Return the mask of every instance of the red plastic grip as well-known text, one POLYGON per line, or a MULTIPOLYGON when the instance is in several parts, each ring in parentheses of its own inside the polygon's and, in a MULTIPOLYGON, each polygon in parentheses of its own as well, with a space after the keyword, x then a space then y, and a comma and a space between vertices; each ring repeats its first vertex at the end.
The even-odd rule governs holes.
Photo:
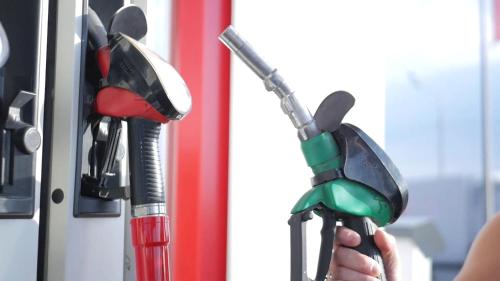
POLYGON ((168 218, 165 214, 158 216, 150 216, 134 218, 131 219, 131 231, 132 243, 135 251, 136 267, 136 281, 169 281, 169 260, 168 249, 169 237, 168 218))
POLYGON ((99 90, 95 103, 95 111, 101 115, 121 118, 134 117, 138 117, 163 123, 168 122, 168 119, 163 114, 159 112, 146 100, 141 96, 124 88, 112 87, 107 87, 99 90))

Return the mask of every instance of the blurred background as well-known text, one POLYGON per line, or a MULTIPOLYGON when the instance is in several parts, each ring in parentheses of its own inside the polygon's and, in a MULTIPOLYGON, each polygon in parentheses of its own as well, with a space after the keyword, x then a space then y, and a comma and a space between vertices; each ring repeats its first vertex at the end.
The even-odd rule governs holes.
POLYGON ((498 107, 499 96, 498 70, 498 55, 499 1, 407 1, 391 2, 389 35, 387 47, 386 74, 386 121, 385 137, 387 151, 398 165, 408 182, 410 190, 410 202, 405 217, 417 216, 429 218, 435 225, 444 243, 444 247, 431 255, 433 262, 433 279, 438 281, 453 280, 462 265, 472 241, 481 227, 498 209, 498 191, 499 152, 496 145, 500 133, 498 107))

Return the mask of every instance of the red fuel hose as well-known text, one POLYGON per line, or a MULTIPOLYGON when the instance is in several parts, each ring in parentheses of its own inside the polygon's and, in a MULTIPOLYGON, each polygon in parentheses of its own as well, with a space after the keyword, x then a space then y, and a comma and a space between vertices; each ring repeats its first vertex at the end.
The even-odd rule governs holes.
POLYGON ((165 215, 161 216, 150 216, 135 218, 131 219, 132 241, 135 252, 136 264, 136 273, 137 281, 169 281, 169 261, 168 248, 169 238, 168 217, 165 215))

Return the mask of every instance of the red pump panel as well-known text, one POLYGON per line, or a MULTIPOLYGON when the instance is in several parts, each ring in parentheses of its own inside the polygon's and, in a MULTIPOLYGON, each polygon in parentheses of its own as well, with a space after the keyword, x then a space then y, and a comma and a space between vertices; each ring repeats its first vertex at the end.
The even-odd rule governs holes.
POLYGON ((228 172, 229 120, 229 50, 219 42, 218 36, 231 22, 231 0, 174 0, 172 11, 172 62, 185 80, 192 94, 193 104, 191 113, 181 122, 172 123, 169 130, 168 169, 168 200, 172 234, 172 257, 173 281, 217 281, 226 280, 227 224, 228 172))

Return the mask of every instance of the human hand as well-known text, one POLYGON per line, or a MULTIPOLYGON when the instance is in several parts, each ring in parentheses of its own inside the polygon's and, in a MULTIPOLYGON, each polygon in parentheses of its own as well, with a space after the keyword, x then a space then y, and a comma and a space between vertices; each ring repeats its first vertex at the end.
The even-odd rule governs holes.
MULTIPOLYGON (((345 227, 339 227, 336 233, 334 251, 330 268, 330 272, 328 281, 333 280, 337 281, 341 280, 358 281, 378 281, 380 280, 376 277, 380 275, 382 268, 376 261, 367 256, 362 254, 350 248, 360 245, 361 239, 359 234, 352 230, 345 227)), ((395 237, 379 229, 374 235, 375 243, 380 250, 384 264, 387 281, 399 281, 398 273, 399 267, 399 258, 397 253, 395 237)))

